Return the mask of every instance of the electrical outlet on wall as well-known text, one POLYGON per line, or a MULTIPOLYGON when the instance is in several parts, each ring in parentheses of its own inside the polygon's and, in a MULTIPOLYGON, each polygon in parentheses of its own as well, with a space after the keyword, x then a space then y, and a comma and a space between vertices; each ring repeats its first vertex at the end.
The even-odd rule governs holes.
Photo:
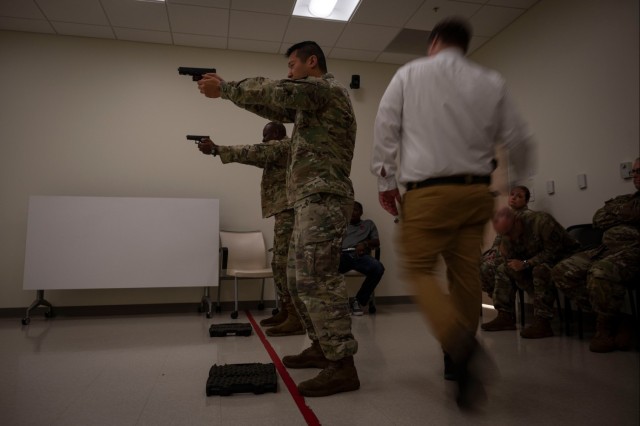
POLYGON ((630 179, 632 178, 631 174, 632 166, 632 162, 624 162, 620 163, 620 174, 621 178, 626 179, 630 179))

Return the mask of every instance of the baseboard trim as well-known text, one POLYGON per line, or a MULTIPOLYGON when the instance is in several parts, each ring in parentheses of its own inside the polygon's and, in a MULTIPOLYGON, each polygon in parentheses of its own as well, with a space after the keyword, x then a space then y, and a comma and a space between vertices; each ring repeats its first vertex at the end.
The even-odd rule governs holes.
MULTIPOLYGON (((69 306, 53 306, 54 316, 61 317, 139 315, 173 314, 180 313, 198 313, 203 306, 199 303, 169 303, 167 304, 147 304, 113 305, 69 306)), ((376 296, 375 301, 376 305, 414 304, 412 296, 376 296)), ((0 318, 23 318, 26 314, 26 308, 0 308, 0 318)), ((254 310, 258 308, 259 301, 239 301, 239 310, 254 310)), ((221 303, 221 309, 223 313, 233 311, 235 304, 231 301, 221 303)), ((44 316, 46 308, 40 307, 30 311, 30 317, 44 316)), ((269 311, 275 308, 274 300, 265 300, 265 311, 269 311)), ((215 301, 211 309, 215 312, 215 301)))

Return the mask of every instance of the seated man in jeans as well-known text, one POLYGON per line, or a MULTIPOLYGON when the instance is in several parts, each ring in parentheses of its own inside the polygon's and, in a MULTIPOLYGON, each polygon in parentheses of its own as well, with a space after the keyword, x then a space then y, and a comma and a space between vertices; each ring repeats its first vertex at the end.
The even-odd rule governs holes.
POLYGON ((371 251, 379 247, 380 243, 377 229, 373 221, 369 220, 360 220, 363 213, 363 207, 359 202, 355 201, 351 219, 346 232, 342 245, 342 253, 339 268, 339 272, 343 274, 351 270, 354 270, 365 275, 365 279, 355 297, 351 307, 353 315, 363 315, 362 307, 368 304, 376 286, 378 285, 384 273, 384 266, 375 258, 370 255, 371 251))

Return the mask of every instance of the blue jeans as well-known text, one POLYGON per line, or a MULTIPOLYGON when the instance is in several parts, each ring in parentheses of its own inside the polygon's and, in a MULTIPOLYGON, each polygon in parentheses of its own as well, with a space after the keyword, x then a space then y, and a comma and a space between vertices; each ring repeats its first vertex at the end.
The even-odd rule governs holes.
POLYGON ((369 301, 376 287, 380 281, 384 273, 385 269, 381 262, 370 255, 366 254, 360 256, 354 253, 341 253, 339 271, 342 275, 352 269, 365 275, 365 279, 355 297, 358 302, 362 305, 366 305, 369 301))

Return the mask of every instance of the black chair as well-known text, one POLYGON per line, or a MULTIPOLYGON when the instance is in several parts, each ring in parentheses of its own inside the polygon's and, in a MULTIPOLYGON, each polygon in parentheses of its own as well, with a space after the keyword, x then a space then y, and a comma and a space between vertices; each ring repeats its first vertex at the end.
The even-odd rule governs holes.
MULTIPOLYGON (((579 242, 580 246, 579 251, 582 251, 596 248, 601 245, 602 241, 603 231, 595 228, 590 224, 581 224, 569 226, 566 231, 579 242)), ((571 304, 571 299, 564 294, 565 318, 565 334, 569 337, 572 333, 571 325, 573 318, 571 304)), ((583 339, 583 319, 582 310, 578 305, 576 308, 579 338, 583 339)))
MULTIPOLYGON (((520 323, 523 328, 525 324, 525 291, 521 288, 517 286, 517 293, 519 301, 520 323)), ((564 316, 563 317, 562 305, 560 299, 558 288, 554 288, 555 294, 555 298, 557 306, 558 311, 558 315, 562 323, 564 316)))

